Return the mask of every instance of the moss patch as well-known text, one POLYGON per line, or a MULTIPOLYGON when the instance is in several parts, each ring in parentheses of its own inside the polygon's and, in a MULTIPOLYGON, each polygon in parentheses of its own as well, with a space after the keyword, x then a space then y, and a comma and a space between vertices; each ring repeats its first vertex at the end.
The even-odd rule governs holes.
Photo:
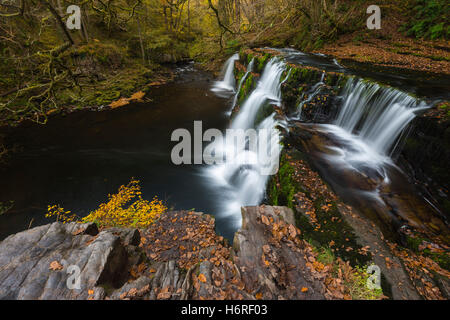
POLYGON ((323 183, 317 184, 319 177, 316 173, 311 171, 306 163, 302 158, 302 154, 291 152, 282 155, 278 173, 272 177, 268 185, 268 201, 272 205, 286 206, 294 210, 297 227, 302 231, 302 237, 310 241, 317 247, 331 250, 335 255, 354 265, 364 265, 371 260, 371 255, 362 251, 360 246, 352 229, 344 220, 337 206, 338 200, 323 183))

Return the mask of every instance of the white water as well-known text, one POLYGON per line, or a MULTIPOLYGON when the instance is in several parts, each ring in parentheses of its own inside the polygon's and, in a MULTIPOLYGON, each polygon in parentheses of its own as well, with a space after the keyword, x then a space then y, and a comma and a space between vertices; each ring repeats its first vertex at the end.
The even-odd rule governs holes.
POLYGON ((282 74, 285 69, 285 63, 275 58, 268 62, 258 83, 256 88, 246 100, 238 114, 232 123, 231 128, 236 129, 246 129, 254 127, 254 123, 257 113, 264 104, 268 102, 278 106, 281 104, 281 92, 280 88, 281 86, 280 79, 282 74))
POLYGON ((267 181, 270 176, 267 172, 276 172, 281 149, 279 131, 275 128, 278 124, 274 112, 259 124, 255 124, 255 120, 262 107, 269 102, 279 106, 281 102, 280 79, 285 67, 285 63, 277 59, 272 59, 267 64, 255 89, 246 100, 230 126, 230 129, 237 130, 256 129, 257 132, 269 132, 266 143, 262 143, 261 138, 258 139, 258 154, 250 150, 248 139, 243 146, 237 146, 233 140, 224 138, 223 141, 217 141, 213 142, 217 148, 218 152, 226 154, 226 159, 223 163, 214 165, 207 168, 205 174, 220 194, 221 213, 218 217, 227 217, 236 229, 241 226, 241 206, 259 205, 264 198, 267 181), (265 149, 261 151, 271 158, 269 162, 260 160, 261 148, 265 149))
POLYGON ((238 98, 240 90, 248 75, 250 73, 253 71, 254 63, 255 58, 252 58, 247 68, 246 72, 240 81, 233 100, 232 106, 228 113, 228 115, 231 115, 232 111, 236 105, 238 98))
MULTIPOLYGON (((317 125, 318 129, 334 137, 336 144, 328 147, 333 153, 323 155, 338 171, 340 167, 357 171, 365 175, 378 175, 381 181, 389 182, 386 165, 395 166, 389 155, 402 132, 414 117, 416 112, 428 106, 405 93, 392 88, 387 88, 359 79, 350 79, 342 92, 342 107, 334 124, 317 125)), ((227 217, 234 228, 240 228, 241 216, 240 210, 241 206, 257 205, 262 201, 269 175, 261 174, 264 164, 260 160, 260 154, 249 149, 249 139, 244 145, 238 146, 224 137, 221 141, 215 141, 209 146, 214 145, 219 152, 226 155, 226 161, 208 167, 205 172, 212 185, 220 194, 221 213, 218 217, 227 217)), ((270 144, 263 145, 271 158, 277 160, 270 162, 269 166, 277 166, 281 149, 279 132, 275 127, 288 125, 275 119, 275 113, 267 117, 260 124, 255 123, 258 113, 268 104, 281 106, 281 84, 289 78, 289 73, 284 80, 280 80, 286 66, 282 60, 275 58, 267 63, 256 87, 246 99, 230 126, 232 130, 263 129, 270 129, 270 144)), ((237 100, 237 94, 234 90, 234 84, 227 75, 233 75, 234 60, 238 58, 235 54, 227 62, 224 68, 224 80, 216 83, 216 88, 232 88, 234 92, 233 109, 237 100)), ((288 120, 298 120, 301 116, 301 108, 318 94, 324 86, 323 77, 308 93, 308 97, 299 104, 297 113, 288 120)), ((374 199, 379 199, 377 190, 364 192, 374 199)), ((253 61, 238 86, 241 87, 252 68, 253 61)))
POLYGON ((235 61, 239 60, 239 55, 240 54, 236 53, 227 60, 222 70, 222 81, 216 81, 213 86, 211 90, 220 96, 228 97, 235 93, 235 82, 236 82, 234 74, 234 67, 235 61))
POLYGON ((324 82, 325 72, 323 72, 321 78, 321 80, 312 87, 308 93, 307 98, 305 99, 302 98, 306 95, 304 94, 303 93, 301 101, 297 107, 297 112, 293 114, 290 118, 290 120, 301 120, 302 114, 303 109, 304 105, 312 101, 321 91, 325 84, 324 82))
POLYGON ((381 154, 387 154, 400 133, 415 116, 415 112, 427 107, 424 103, 418 101, 410 95, 393 88, 382 88, 377 84, 355 79, 350 79, 346 85, 343 92, 345 99, 344 103, 335 124, 351 133, 358 129, 358 137, 366 142, 375 150, 381 154))
POLYGON ((388 179, 385 168, 385 164, 394 165, 390 157, 395 143, 404 129, 414 118, 417 111, 427 108, 424 103, 403 92, 393 88, 382 88, 377 84, 358 79, 349 79, 342 93, 343 103, 335 123, 330 125, 321 125, 319 130, 329 133, 339 141, 339 146, 330 147, 336 154, 324 156, 337 165, 345 166, 360 172, 368 170, 375 170, 386 183, 388 179))

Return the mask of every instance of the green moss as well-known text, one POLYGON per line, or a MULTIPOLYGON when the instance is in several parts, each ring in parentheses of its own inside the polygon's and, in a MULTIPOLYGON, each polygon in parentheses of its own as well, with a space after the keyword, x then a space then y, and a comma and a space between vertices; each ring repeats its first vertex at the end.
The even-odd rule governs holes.
POLYGON ((269 53, 265 53, 262 57, 258 57, 256 63, 256 67, 255 71, 258 73, 261 73, 263 70, 267 62, 271 56, 269 53))
POLYGON ((254 57, 252 54, 248 54, 247 57, 247 66, 249 64, 254 57))
POLYGON ((242 104, 242 103, 249 94, 254 87, 255 81, 254 77, 250 72, 242 85, 238 96, 238 104, 242 104))
POLYGON ((422 250, 419 250, 419 246, 426 242, 432 242, 428 239, 421 236, 417 234, 413 236, 408 236, 406 239, 406 243, 407 247, 417 254, 422 255, 428 257, 434 261, 442 268, 450 272, 450 252, 432 252, 430 249, 426 248, 422 250))
POLYGON ((344 220, 337 206, 337 202, 327 202, 321 195, 311 194, 312 190, 307 185, 303 185, 297 182, 294 178, 294 169, 287 160, 286 153, 281 157, 279 171, 269 182, 268 187, 268 200, 271 205, 286 206, 294 210, 296 224, 302 232, 302 237, 315 243, 317 247, 328 248, 330 243, 334 241, 333 252, 344 260, 349 262, 353 265, 364 265, 371 260, 371 254, 364 255, 358 252, 361 247, 358 243, 352 228, 344 220), (308 216, 296 210, 293 196, 299 192, 304 193, 306 197, 313 201, 317 220, 317 224, 313 224, 308 216), (319 230, 316 228, 318 223, 320 226, 319 230))
POLYGON ((317 261, 318 261, 326 265, 328 264, 332 264, 335 259, 336 259, 334 254, 331 250, 330 248, 320 248, 319 252, 317 256, 317 261))
POLYGON ((378 300, 383 294, 383 289, 370 289, 367 284, 369 279, 371 275, 367 271, 367 267, 356 267, 356 272, 352 275, 351 279, 344 284, 349 290, 351 296, 353 300, 378 300))
POLYGON ((93 42, 73 49, 71 52, 71 56, 74 58, 84 59, 90 56, 97 60, 101 64, 105 66, 120 66, 124 62, 124 58, 126 54, 125 49, 110 43, 93 42))
POLYGON ((285 156, 282 156, 280 163, 280 167, 277 174, 277 179, 271 179, 268 186, 269 194, 269 200, 272 205, 279 206, 286 206, 294 210, 293 202, 296 191, 295 180, 294 182, 293 176, 294 170, 289 164, 286 160, 285 156))

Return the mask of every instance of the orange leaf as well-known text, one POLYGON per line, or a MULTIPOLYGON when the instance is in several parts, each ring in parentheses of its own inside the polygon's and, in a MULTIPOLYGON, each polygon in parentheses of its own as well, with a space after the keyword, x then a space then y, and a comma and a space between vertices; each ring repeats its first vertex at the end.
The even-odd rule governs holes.
POLYGON ((145 93, 141 91, 139 91, 135 93, 130 97, 130 100, 141 100, 145 95, 145 93))
POLYGON ((308 291, 308 288, 304 287, 302 287, 301 292, 304 293, 308 291))
POLYGON ((121 107, 125 105, 129 104, 129 100, 127 98, 123 98, 123 97, 117 100, 112 102, 109 106, 114 109, 114 108, 121 107))
POLYGON ((50 263, 50 265, 49 269, 55 271, 64 269, 63 268, 63 267, 58 261, 54 261, 50 263))
POLYGON ((265 215, 261 215, 261 220, 263 224, 267 225, 271 224, 270 223, 268 219, 265 215))
POLYGON ((206 278, 204 274, 199 274, 198 278, 200 282, 205 283, 206 282, 206 278))

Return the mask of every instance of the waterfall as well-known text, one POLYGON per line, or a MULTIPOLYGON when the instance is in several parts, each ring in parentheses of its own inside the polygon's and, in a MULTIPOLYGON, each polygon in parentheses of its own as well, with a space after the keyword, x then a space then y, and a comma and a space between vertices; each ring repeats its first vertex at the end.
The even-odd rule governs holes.
POLYGON ((411 96, 403 92, 393 88, 382 88, 378 84, 358 79, 351 78, 347 83, 343 91, 344 102, 335 124, 349 133, 354 133, 362 140, 378 153, 384 155, 388 153, 402 131, 415 116, 415 112, 427 107, 423 102, 419 102, 411 96))
POLYGON ((268 62, 264 70, 255 90, 251 94, 244 103, 240 111, 232 123, 231 127, 234 129, 246 129, 254 127, 254 123, 257 114, 261 107, 267 102, 280 106, 281 100, 280 79, 285 67, 285 63, 277 58, 274 58, 268 62))
POLYGON ((342 106, 334 124, 319 125, 319 130, 332 135, 339 144, 327 147, 333 152, 323 156, 331 162, 335 168, 344 167, 371 176, 375 173, 380 179, 386 183, 390 180, 387 174, 386 165, 395 166, 389 155, 402 132, 415 116, 416 112, 427 108, 426 104, 397 89, 382 87, 375 83, 351 77, 347 82, 342 92, 342 106))
POLYGON ((258 114, 267 103, 280 105, 281 101, 280 78, 285 69, 285 63, 276 58, 267 63, 255 88, 240 109, 222 141, 214 141, 217 152, 226 154, 225 162, 212 165, 206 169, 206 175, 220 194, 221 213, 219 217, 225 217, 230 220, 235 228, 239 228, 241 223, 241 206, 258 205, 264 198, 266 185, 270 175, 276 173, 281 149, 279 131, 275 128, 278 124, 274 113, 262 120, 259 124, 255 123, 258 114), (254 142, 246 135, 244 144, 236 144, 235 140, 229 137, 239 131, 248 132, 254 129, 257 134, 257 153, 249 146, 254 142), (263 153, 267 157, 261 157, 263 153))
POLYGON ((247 68, 247 70, 243 77, 242 77, 240 81, 234 97, 231 109, 229 110, 228 115, 231 115, 232 111, 236 105, 238 99, 239 93, 242 87, 242 86, 246 79, 249 73, 250 73, 253 71, 254 63, 255 58, 252 58, 247 68))
POLYGON ((320 81, 317 83, 309 90, 308 95, 306 99, 302 98, 306 95, 304 94, 302 95, 301 100, 297 107, 297 111, 290 117, 290 120, 301 120, 302 114, 302 112, 304 105, 312 101, 321 91, 325 84, 324 82, 325 72, 323 72, 320 81))
POLYGON ((211 90, 220 96, 228 97, 235 93, 235 82, 234 69, 235 61, 239 60, 239 55, 240 54, 236 53, 227 60, 222 70, 222 81, 216 81, 213 86, 211 90))

